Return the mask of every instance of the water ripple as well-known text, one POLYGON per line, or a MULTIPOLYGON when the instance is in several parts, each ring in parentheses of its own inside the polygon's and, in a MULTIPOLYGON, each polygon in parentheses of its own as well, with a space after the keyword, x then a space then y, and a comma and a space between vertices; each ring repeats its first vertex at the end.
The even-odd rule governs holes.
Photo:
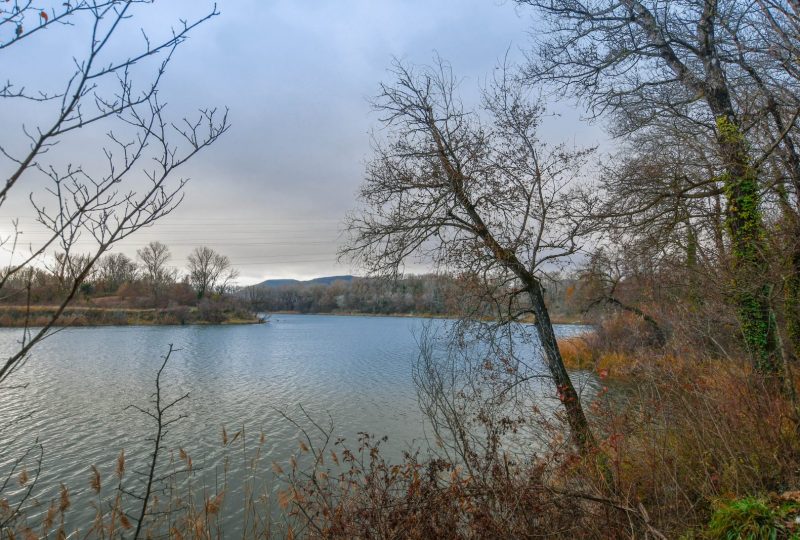
MULTIPOLYGON (((0 433, 0 474, 3 479, 16 459, 38 440, 44 447, 44 457, 37 495, 44 502, 56 496, 61 481, 73 489, 75 511, 69 516, 76 524, 85 523, 93 514, 88 487, 89 466, 96 465, 109 475, 120 450, 125 449, 130 470, 144 467, 151 444, 145 439, 152 431, 146 417, 124 407, 134 404, 144 407, 153 390, 154 376, 162 356, 172 343, 177 349, 165 376, 169 395, 174 397, 189 391, 188 418, 176 425, 168 433, 167 446, 183 446, 208 473, 210 486, 216 482, 215 472, 222 466, 221 431, 225 425, 230 435, 243 427, 256 438, 262 431, 266 440, 263 462, 284 461, 297 447, 297 429, 282 418, 277 409, 296 414, 299 403, 314 415, 323 416, 330 411, 339 433, 352 438, 359 431, 391 435, 389 449, 397 454, 425 434, 410 374, 419 353, 415 337, 424 322, 418 319, 280 315, 264 325, 224 326, 78 328, 61 331, 38 346, 29 362, 16 375, 15 383, 30 382, 29 389, 0 394, 0 426, 29 412, 33 416, 0 433)), ((13 350, 20 337, 18 329, 0 329, 0 356, 13 350)), ((245 473, 232 464, 232 478, 245 473)))

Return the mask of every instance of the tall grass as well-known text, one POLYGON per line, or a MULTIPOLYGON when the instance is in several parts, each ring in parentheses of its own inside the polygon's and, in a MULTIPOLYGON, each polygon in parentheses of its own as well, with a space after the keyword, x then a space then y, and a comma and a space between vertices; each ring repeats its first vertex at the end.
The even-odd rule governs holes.
MULTIPOLYGON (((159 465, 152 497, 149 502, 139 538, 222 538, 234 532, 239 536, 250 538, 281 538, 287 534, 286 523, 273 520, 276 506, 271 495, 272 484, 266 481, 263 458, 266 442, 263 433, 256 439, 250 437, 250 448, 245 442, 243 430, 229 436, 224 430, 221 445, 222 457, 219 465, 212 471, 197 468, 191 455, 181 447, 170 452, 167 461, 159 465), (232 483, 230 471, 238 459, 238 484, 232 483)), ((87 465, 85 485, 62 485, 50 494, 50 499, 28 499, 21 512, 14 514, 16 504, 12 492, 0 497, 0 536, 5 539, 68 538, 134 538, 141 501, 143 478, 139 471, 129 469, 127 458, 123 450, 112 464, 87 465), (75 517, 87 515, 86 507, 80 507, 73 495, 77 491, 87 491, 94 496, 89 501, 92 517, 81 521, 75 517)), ((12 480, 23 488, 35 479, 36 473, 24 470, 12 480)), ((78 497, 78 501, 86 505, 86 497, 78 497)))

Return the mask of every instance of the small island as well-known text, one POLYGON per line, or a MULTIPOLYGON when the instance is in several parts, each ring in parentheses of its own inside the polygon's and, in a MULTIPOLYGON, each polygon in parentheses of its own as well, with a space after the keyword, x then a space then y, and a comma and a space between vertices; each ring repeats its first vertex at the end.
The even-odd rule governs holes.
MULTIPOLYGON (((160 308, 97 307, 90 305, 77 305, 64 309, 53 326, 61 327, 151 325, 187 325, 192 324, 209 325, 256 324, 266 322, 263 318, 237 305, 230 305, 215 302, 200 306, 179 306, 160 308)), ((1 305, 0 310, 0 327, 38 327, 47 325, 55 316, 60 306, 53 305, 33 306, 19 306, 1 305)))
POLYGON ((0 327, 167 325, 208 324, 254 324, 265 322, 251 308, 250 302, 236 293, 235 280, 238 274, 232 267, 228 258, 207 247, 199 247, 192 251, 183 270, 169 266, 171 255, 169 248, 160 242, 152 242, 137 251, 136 261, 122 253, 105 254, 93 262, 88 256, 58 253, 50 263, 13 276, 7 280, 3 288, 6 293, 0 301, 0 327))

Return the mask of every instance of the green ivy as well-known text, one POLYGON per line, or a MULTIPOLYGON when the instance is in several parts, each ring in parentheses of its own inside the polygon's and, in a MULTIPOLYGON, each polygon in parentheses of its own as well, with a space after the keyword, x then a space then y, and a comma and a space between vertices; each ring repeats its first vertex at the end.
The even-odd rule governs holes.
POLYGON ((722 116, 716 120, 719 141, 722 147, 730 151, 727 170, 721 178, 727 202, 726 226, 732 241, 734 280, 733 287, 745 344, 753 357, 757 369, 766 372, 777 372, 780 364, 776 360, 776 339, 772 313, 769 301, 770 287, 757 277, 764 272, 766 241, 760 206, 760 196, 757 173, 750 163, 747 143, 739 127, 727 118, 722 116), (735 168, 741 169, 733 174, 735 168))
POLYGON ((786 314, 786 324, 787 336, 796 357, 800 359, 800 275, 793 273, 785 280, 785 294, 784 303, 786 314))

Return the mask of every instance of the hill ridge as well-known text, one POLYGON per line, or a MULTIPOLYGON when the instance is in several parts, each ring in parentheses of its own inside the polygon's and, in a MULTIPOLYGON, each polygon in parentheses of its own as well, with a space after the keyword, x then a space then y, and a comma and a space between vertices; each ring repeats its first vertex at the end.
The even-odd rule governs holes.
POLYGON ((269 279, 252 286, 254 287, 279 287, 289 285, 329 285, 337 281, 351 282, 356 277, 352 275, 336 275, 332 276, 322 276, 308 280, 286 279, 269 279))

